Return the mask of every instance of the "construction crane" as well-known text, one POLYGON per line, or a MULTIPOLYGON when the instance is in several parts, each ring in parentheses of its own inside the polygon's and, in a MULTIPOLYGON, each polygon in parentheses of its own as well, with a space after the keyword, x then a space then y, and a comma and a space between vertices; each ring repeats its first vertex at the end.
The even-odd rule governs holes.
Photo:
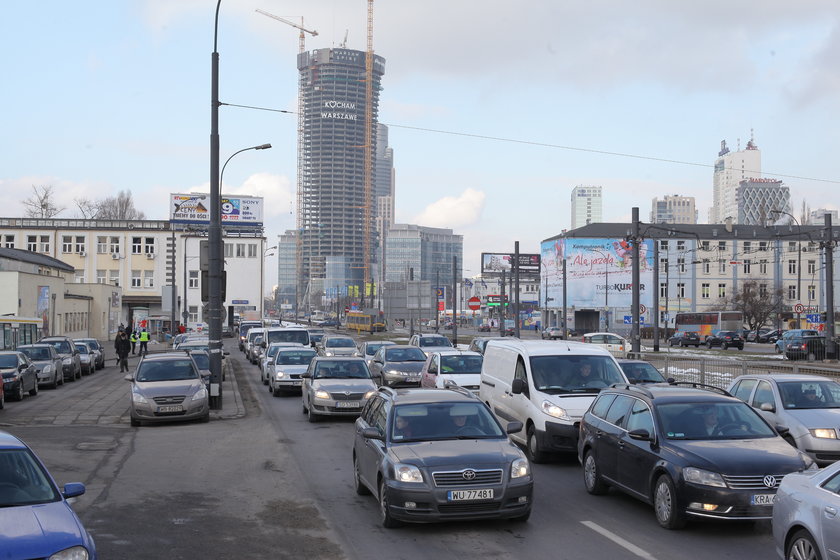
MULTIPOLYGON (((303 93, 304 77, 302 72, 299 77, 297 117, 298 115, 297 144, 297 185, 296 202, 297 206, 296 227, 296 287, 300 282, 303 248, 302 244, 303 228, 302 212, 303 200, 302 176, 303 172, 303 134, 304 124, 303 93)), ((291 26, 299 30, 299 53, 305 53, 305 32, 314 37, 319 35, 316 30, 305 29, 302 16, 300 26, 294 22, 256 8, 256 12, 291 26)), ((298 301, 296 297, 295 306, 295 314, 297 314, 298 301)))

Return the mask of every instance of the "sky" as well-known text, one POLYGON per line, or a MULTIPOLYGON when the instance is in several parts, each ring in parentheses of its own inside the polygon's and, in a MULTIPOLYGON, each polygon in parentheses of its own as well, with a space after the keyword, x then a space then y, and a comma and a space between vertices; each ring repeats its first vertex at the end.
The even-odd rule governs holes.
MULTIPOLYGON (((840 158, 836 156, 840 113, 840 13, 835 0, 674 1, 670 0, 532 0, 522 3, 494 0, 377 0, 374 5, 374 51, 386 59, 379 121, 388 125, 396 172, 396 222, 448 228, 464 236, 464 275, 479 274, 481 252, 512 252, 516 240, 522 253, 539 253, 539 242, 571 227, 570 192, 577 185, 602 185, 604 221, 628 222, 634 206, 646 222, 653 198, 671 194, 695 196, 702 224, 712 201, 712 171, 722 139, 733 151, 753 137, 762 154, 762 176, 782 179, 790 188, 793 209, 840 208, 840 158)), ((22 216, 33 186, 52 186, 63 217, 79 217, 76 199, 100 199, 128 189, 148 219, 168 219, 169 194, 209 190, 210 76, 216 0, 41 0, 2 3, 0 48, 4 54, 0 128, 0 189, 7 203, 0 216, 22 216)), ((225 103, 296 112, 298 30, 254 11, 260 9, 305 25, 319 35, 306 37, 306 50, 331 47, 366 48, 366 0, 223 0, 219 18, 220 100, 225 103)), ((221 162, 239 149, 269 142, 272 150, 243 152, 225 170, 223 194, 264 196, 267 244, 295 225, 296 123, 295 114, 222 106, 219 124, 221 162)), ((276 271, 270 265, 265 285, 276 283, 276 271)))

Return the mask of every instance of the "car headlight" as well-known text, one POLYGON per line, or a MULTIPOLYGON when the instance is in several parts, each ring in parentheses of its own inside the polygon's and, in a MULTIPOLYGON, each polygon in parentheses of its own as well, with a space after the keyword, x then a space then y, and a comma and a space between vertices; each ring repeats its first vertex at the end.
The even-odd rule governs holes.
POLYGON ((136 404, 147 404, 148 402, 146 398, 141 394, 137 392, 132 392, 132 401, 136 404))
POLYGON ((683 469, 683 476, 686 481, 691 483, 716 487, 726 487, 726 484, 720 474, 693 467, 690 467, 683 469))
POLYGON ((809 429, 809 431, 813 437, 817 438, 826 439, 837 439, 836 431, 832 428, 816 428, 814 429, 809 429))
POLYGON ((52 365, 47 365, 42 369, 42 373, 50 373, 52 370, 52 365))
POLYGON ((325 351, 325 355, 328 356, 333 356, 334 354, 334 352, 330 351, 325 351))
POLYGON ((314 392, 314 397, 320 399, 328 399, 330 398, 330 394, 326 391, 322 390, 318 390, 314 392))
POLYGON ((74 546, 52 554, 48 558, 48 560, 88 560, 89 556, 87 549, 81 546, 74 546))
POLYGON ((367 392, 366 392, 363 398, 366 400, 370 398, 374 395, 375 395, 377 391, 376 390, 372 390, 367 392))
POLYGON ((191 400, 194 401, 203 400, 207 398, 207 392, 206 388, 202 385, 202 386, 193 396, 191 400))
POLYGON ((404 377, 407 375, 405 372, 393 370, 386 370, 385 373, 389 375, 392 375, 404 377))
POLYGON ((276 371, 275 373, 275 377, 277 380, 281 380, 285 377, 285 373, 282 371, 276 371))
POLYGON ((16 381, 20 378, 19 374, 15 373, 16 374, 13 374, 3 378, 3 381, 6 382, 11 383, 16 381))
POLYGON ((69 357, 67 357, 62 359, 62 363, 65 365, 70 365, 72 361, 73 360, 69 357))
POLYGON ((548 415, 556 418, 561 419, 569 420, 571 419, 568 415, 567 411, 563 408, 555 404, 548 401, 543 401, 541 405, 542 411, 548 415))
POLYGON ((514 460, 511 466, 511 479, 513 479, 528 476, 530 473, 530 468, 528 460, 525 458, 521 458, 514 460))
POLYGON ((395 479, 400 482, 413 483, 423 483, 423 477, 419 468, 413 465, 403 464, 398 463, 394 465, 395 479))

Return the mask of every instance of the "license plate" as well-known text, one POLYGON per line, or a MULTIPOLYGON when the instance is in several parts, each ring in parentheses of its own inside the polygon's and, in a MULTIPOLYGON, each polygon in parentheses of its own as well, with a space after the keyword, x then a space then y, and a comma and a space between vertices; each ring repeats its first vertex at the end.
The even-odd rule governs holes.
POLYGON ((167 405, 165 406, 159 406, 157 410, 158 413, 183 412, 183 407, 180 405, 167 405))
POLYGON ((360 406, 360 402, 358 401, 337 401, 336 404, 336 408, 359 408, 360 406))
POLYGON ((420 376, 409 376, 405 379, 410 382, 415 382, 420 381, 420 376))
POLYGON ((302 382, 303 381, 297 380, 293 381, 291 383, 292 386, 301 386, 302 382))
POLYGON ((773 505, 775 498, 776 494, 756 494, 751 497, 751 505, 773 505))
POLYGON ((447 494, 448 501, 482 500, 493 499, 494 497, 494 489, 474 489, 472 490, 465 490, 449 491, 447 494))

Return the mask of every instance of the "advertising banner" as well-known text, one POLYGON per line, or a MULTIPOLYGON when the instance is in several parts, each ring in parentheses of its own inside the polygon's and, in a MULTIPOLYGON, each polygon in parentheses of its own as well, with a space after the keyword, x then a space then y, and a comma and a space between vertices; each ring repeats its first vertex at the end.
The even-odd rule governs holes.
MULTIPOLYGON (((515 255, 511 253, 482 253, 481 270, 482 275, 490 276, 499 275, 504 271, 507 276, 511 273, 515 255)), ((540 274, 540 254, 525 254, 519 253, 519 271, 520 275, 530 275, 532 276, 540 274)))
MULTIPOLYGON (((221 219, 223 227, 244 226, 258 227, 263 225, 263 198, 243 196, 241 197, 221 196, 221 219)), ((210 225, 210 195, 206 193, 190 193, 186 194, 170 194, 170 219, 173 223, 210 225)))
MULTIPOLYGON (((542 298, 550 298, 548 307, 556 309, 562 307, 563 273, 563 261, 566 261, 567 307, 596 309, 611 308, 629 308, 632 303, 632 274, 633 268, 632 249, 629 243, 623 239, 591 239, 569 238, 542 242, 541 249, 543 274, 540 287, 547 292, 542 298)), ((641 267, 640 272, 640 303, 648 307, 653 306, 653 294, 657 292, 653 275, 653 240, 645 240, 639 247, 641 267)))

